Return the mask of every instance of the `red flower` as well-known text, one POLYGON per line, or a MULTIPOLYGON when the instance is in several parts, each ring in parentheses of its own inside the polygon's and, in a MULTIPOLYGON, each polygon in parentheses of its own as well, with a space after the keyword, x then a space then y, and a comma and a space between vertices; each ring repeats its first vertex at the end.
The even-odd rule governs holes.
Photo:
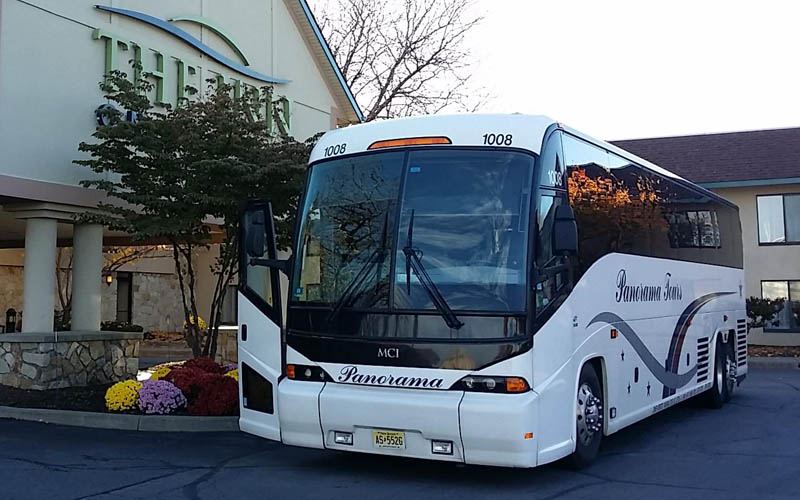
POLYGON ((218 374, 224 374, 226 369, 216 362, 209 358, 205 358, 201 357, 188 360, 182 366, 185 368, 191 368, 198 369, 204 372, 218 374))
POLYGON ((189 405, 189 412, 193 415, 208 415, 212 416, 233 415, 237 415, 239 406, 238 399, 238 384, 233 378, 215 374, 207 374, 203 380, 196 398, 189 405))
POLYGON ((173 370, 164 378, 179 388, 190 402, 195 399, 206 382, 206 379, 214 375, 201 370, 197 368, 187 367, 184 366, 173 370))

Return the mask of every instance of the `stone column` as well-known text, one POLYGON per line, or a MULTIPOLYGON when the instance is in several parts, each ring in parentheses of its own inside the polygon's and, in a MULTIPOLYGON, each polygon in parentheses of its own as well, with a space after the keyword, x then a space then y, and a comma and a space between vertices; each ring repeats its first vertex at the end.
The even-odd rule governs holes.
POLYGON ((23 310, 23 332, 53 332, 55 296, 56 250, 57 228, 57 220, 52 218, 27 218, 25 234, 24 277, 23 310))
POLYGON ((103 226, 99 224, 75 224, 73 236, 72 300, 72 315, 71 330, 76 331, 99 331, 101 320, 101 285, 103 261, 102 249, 103 237, 103 226))

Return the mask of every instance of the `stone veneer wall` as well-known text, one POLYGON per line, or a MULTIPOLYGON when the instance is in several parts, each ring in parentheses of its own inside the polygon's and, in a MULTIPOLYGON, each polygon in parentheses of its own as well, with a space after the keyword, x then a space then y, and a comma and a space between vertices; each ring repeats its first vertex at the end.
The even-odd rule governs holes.
POLYGON ((23 389, 43 390, 70 387, 106 384, 136 377, 138 370, 139 343, 142 337, 141 333, 103 332, 62 332, 57 335, 28 333, 0 335, 0 384, 23 389))
MULTIPOLYGON (((134 272, 132 289, 133 297, 133 323, 142 326, 145 331, 183 331, 183 311, 178 280, 174 274, 166 274, 134 272)), ((0 324, 5 324, 5 311, 13 307, 18 313, 22 310, 23 294, 23 266, 0 265, 0 324)), ((107 286, 104 279, 101 289, 102 304, 101 321, 116 321, 117 289, 116 279, 107 286)), ((61 308, 57 299, 54 307, 61 308)))
POLYGON ((145 331, 183 331, 184 316, 181 296, 177 276, 173 274, 142 273, 138 272, 133 274, 133 313, 132 322, 143 327, 145 331))
POLYGON ((114 280, 111 285, 107 284, 104 279, 101 288, 101 321, 115 321, 117 314, 116 308, 117 304, 117 284, 114 280))
POLYGON ((217 348, 216 361, 224 365, 231 364, 238 364, 238 347, 237 343, 238 337, 238 328, 231 328, 221 327, 217 339, 217 348))

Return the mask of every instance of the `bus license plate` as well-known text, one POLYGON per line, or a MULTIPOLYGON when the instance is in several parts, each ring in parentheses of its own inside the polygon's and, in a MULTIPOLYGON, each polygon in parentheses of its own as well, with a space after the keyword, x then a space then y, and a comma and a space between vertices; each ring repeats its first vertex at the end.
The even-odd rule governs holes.
POLYGON ((380 448, 405 449, 405 440, 403 432, 383 431, 373 431, 373 442, 375 447, 380 448))

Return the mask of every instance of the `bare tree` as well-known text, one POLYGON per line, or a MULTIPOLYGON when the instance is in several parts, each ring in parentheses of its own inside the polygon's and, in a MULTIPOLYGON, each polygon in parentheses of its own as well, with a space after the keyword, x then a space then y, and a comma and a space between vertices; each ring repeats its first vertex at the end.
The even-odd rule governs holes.
POLYGON ((470 15, 473 0, 316 0, 314 3, 321 28, 347 83, 363 110, 366 122, 382 118, 435 113, 446 109, 473 111, 484 103, 487 97, 484 91, 472 85, 470 69, 473 61, 464 43, 468 32, 481 21, 482 17, 470 15))

